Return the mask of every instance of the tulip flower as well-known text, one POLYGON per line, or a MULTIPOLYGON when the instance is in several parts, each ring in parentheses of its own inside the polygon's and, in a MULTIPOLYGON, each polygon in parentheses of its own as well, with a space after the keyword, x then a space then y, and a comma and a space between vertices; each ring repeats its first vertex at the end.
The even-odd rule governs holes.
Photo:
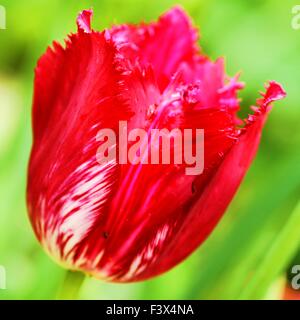
POLYGON ((239 107, 238 91, 244 87, 237 76, 231 78, 225 75, 223 59, 210 60, 197 45, 198 35, 186 13, 180 7, 175 7, 160 17, 157 23, 115 26, 102 32, 94 31, 91 26, 92 10, 86 10, 80 13, 77 20, 78 32, 69 36, 64 46, 55 42, 39 60, 35 72, 33 108, 33 144, 28 172, 27 202, 30 220, 37 238, 49 255, 66 269, 82 271, 97 278, 115 282, 129 282, 143 280, 160 274, 175 266, 193 252, 209 235, 215 227, 231 201, 256 153, 264 124, 273 102, 284 97, 285 93, 280 84, 271 81, 246 120, 241 120, 238 115, 239 107), (116 142, 110 147, 115 151, 123 144, 118 131, 120 121, 127 124, 127 130, 142 129, 147 133, 152 129, 204 129, 204 164, 200 174, 186 174, 187 163, 132 163, 118 160, 118 150, 109 160, 101 162, 99 132, 106 127, 116 133, 116 142))
POLYGON ((289 284, 286 284, 283 290, 282 296, 280 298, 283 300, 300 300, 300 295, 299 290, 298 290, 291 288, 289 284))

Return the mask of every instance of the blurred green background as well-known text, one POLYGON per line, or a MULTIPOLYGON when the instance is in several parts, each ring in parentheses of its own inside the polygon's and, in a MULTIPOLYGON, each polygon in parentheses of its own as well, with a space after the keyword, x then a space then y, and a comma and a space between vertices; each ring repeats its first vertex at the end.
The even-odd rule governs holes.
POLYGON ((86 299, 280 299, 289 281, 291 264, 300 264, 300 257, 297 258, 300 240, 300 208, 297 204, 300 192, 300 53, 300 30, 295 30, 291 27, 292 7, 296 5, 295 1, 265 0, 188 0, 182 1, 160 0, 151 1, 131 0, 65 1, 51 0, 0 0, 0 4, 6 8, 7 18, 7 30, 0 30, 0 258, 0 264, 7 269, 7 290, 0 290, 0 299, 55 299, 67 273, 48 258, 35 239, 27 218, 25 202, 26 168, 31 144, 31 126, 30 122, 33 76, 36 61, 54 39, 62 41, 70 31, 76 31, 75 18, 81 9, 93 7, 95 15, 93 25, 95 29, 102 29, 117 23, 147 21, 153 20, 176 3, 180 4, 189 12, 201 33, 201 45, 204 51, 215 59, 219 56, 225 56, 229 76, 242 71, 241 80, 246 82, 246 88, 240 95, 244 111, 254 103, 265 82, 272 79, 282 83, 288 94, 286 99, 276 103, 265 128, 259 152, 239 191, 223 219, 206 242, 191 257, 168 273, 152 280, 140 283, 122 285, 110 284, 88 278, 84 282, 78 298, 86 299))

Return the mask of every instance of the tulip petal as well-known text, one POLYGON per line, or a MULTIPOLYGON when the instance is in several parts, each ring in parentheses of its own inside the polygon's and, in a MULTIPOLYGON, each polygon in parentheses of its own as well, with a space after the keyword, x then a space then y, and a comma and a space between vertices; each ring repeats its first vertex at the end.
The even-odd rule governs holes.
MULTIPOLYGON (((180 225, 175 234, 170 235, 170 238, 166 237, 165 241, 168 247, 164 249, 163 258, 155 263, 155 256, 151 257, 152 266, 147 270, 151 270, 151 275, 160 273, 178 263, 188 255, 205 240, 212 231, 222 216, 237 190, 255 155, 260 141, 262 129, 270 109, 270 104, 276 100, 284 98, 286 94, 281 85, 273 81, 271 81, 263 98, 258 100, 259 109, 257 108, 254 115, 248 117, 246 128, 241 134, 239 139, 236 143, 226 155, 223 161, 213 174, 196 201, 192 205, 188 213, 178 224, 180 225)), ((146 272, 138 275, 138 281, 149 276, 146 272)), ((144 258, 142 255, 140 258, 141 264, 144 258)), ((160 227, 166 227, 166 225, 160 227)))
POLYGON ((138 58, 142 65, 151 64, 157 77, 159 87, 163 90, 168 84, 171 78, 182 64, 192 65, 205 58, 197 55, 198 51, 196 44, 198 37, 197 32, 192 26, 191 20, 181 8, 178 6, 170 10, 160 18, 157 23, 143 24, 137 26, 131 25, 124 25, 112 28, 110 32, 114 40, 123 54, 135 64, 138 58))
POLYGON ((77 24, 79 33, 81 31, 88 33, 90 33, 92 32, 91 25, 91 20, 93 15, 93 11, 91 10, 83 10, 79 15, 77 19, 77 24))
POLYGON ((96 141, 97 132, 103 127, 116 128, 120 119, 126 120, 129 115, 124 104, 118 99, 119 91, 119 79, 120 75, 115 66, 116 50, 113 43, 106 40, 104 34, 92 32, 88 33, 79 32, 78 34, 70 36, 66 43, 66 49, 54 42, 54 48, 49 48, 40 60, 36 69, 35 88, 33 107, 33 123, 34 143, 31 155, 28 176, 28 198, 29 214, 37 236, 51 254, 57 259, 72 264, 75 253, 73 249, 89 232, 95 222, 101 215, 105 206, 110 202, 111 192, 118 179, 116 163, 112 161, 105 165, 99 165, 96 159, 97 149, 100 145, 96 141))

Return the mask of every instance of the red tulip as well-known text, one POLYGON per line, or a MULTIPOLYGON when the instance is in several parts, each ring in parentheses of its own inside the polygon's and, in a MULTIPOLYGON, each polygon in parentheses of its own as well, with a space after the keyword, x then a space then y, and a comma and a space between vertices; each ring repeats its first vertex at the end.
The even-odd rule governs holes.
MULTIPOLYGON (((239 102, 236 92, 243 87, 237 77, 229 78, 224 74, 223 60, 212 61, 201 53, 197 46, 197 32, 191 25, 191 21, 180 8, 174 8, 165 14, 155 23, 137 25, 124 25, 100 32, 93 31, 90 26, 91 10, 83 11, 77 19, 78 32, 69 36, 64 47, 55 42, 40 59, 36 69, 33 108, 33 132, 34 140, 29 167, 27 197, 30 219, 38 240, 52 257, 67 268, 74 270, 81 270, 98 278, 119 282, 127 282, 141 280, 155 276, 175 266, 197 248, 209 235, 220 219, 234 195, 256 152, 260 140, 261 132, 272 102, 285 96, 285 92, 278 83, 271 80, 253 112, 244 122, 238 118, 239 102), (128 129, 142 128, 148 132, 152 128, 204 129, 204 172, 199 175, 186 175, 186 164, 120 164, 116 158, 100 165, 96 155, 100 144, 96 137, 101 128, 110 128, 117 132, 120 120, 128 122, 128 129)), ((121 144, 117 140, 116 149, 121 144)))
POLYGON ((288 284, 286 284, 283 290, 282 296, 281 299, 284 300, 300 300, 300 294, 299 290, 294 289, 288 284))

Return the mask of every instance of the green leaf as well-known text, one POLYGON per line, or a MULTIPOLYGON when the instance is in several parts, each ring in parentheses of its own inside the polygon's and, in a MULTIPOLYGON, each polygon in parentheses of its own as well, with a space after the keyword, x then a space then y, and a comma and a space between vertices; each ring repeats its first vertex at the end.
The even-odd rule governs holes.
POLYGON ((300 227, 300 202, 299 202, 273 244, 270 247, 266 254, 264 259, 251 279, 239 297, 241 299, 259 299, 263 298, 266 291, 276 277, 283 271, 285 266, 287 265, 299 248, 300 238, 299 225, 300 227))

